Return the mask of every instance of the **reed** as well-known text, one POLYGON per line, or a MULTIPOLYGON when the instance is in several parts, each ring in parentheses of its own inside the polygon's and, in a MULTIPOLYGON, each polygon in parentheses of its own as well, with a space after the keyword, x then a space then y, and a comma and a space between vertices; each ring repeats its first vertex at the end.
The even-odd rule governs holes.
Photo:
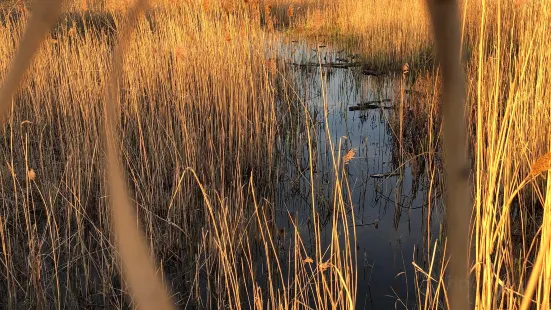
MULTIPOLYGON (((116 147, 126 179, 129 203, 137 217, 134 229, 141 229, 162 282, 176 306, 247 308, 299 308, 306 304, 321 308, 354 308, 356 285, 355 231, 349 229, 351 196, 344 169, 355 153, 339 154, 340 145, 331 145, 333 187, 330 204, 332 227, 329 245, 323 244, 314 185, 313 167, 316 161, 315 130, 307 107, 296 98, 271 45, 273 31, 291 26, 293 33, 331 40, 352 49, 362 50, 364 65, 380 70, 399 70, 406 63, 409 76, 429 68, 428 78, 418 79, 410 85, 425 95, 409 108, 425 114, 427 139, 421 148, 433 158, 439 158, 440 84, 425 1, 370 0, 352 1, 163 1, 155 2, 138 21, 123 53, 113 52, 133 3, 76 1, 66 2, 56 28, 46 35, 53 15, 21 0, 2 4, 0 36, 0 70, 3 82, 0 110, 6 116, 0 139, 2 205, 0 215, 2 286, 7 307, 137 307, 143 294, 121 277, 122 263, 113 229, 107 184, 106 151, 102 129, 105 125, 102 101, 115 54, 121 57, 119 85, 114 101, 116 147), (277 175, 276 139, 285 129, 304 134, 310 174, 313 245, 301 238, 299 222, 282 231, 273 216, 273 200, 277 175), (38 11, 50 17, 29 40, 24 27, 38 11), (286 241, 289 250, 284 258, 278 248, 286 241), (297 112, 291 118, 281 110, 297 112)), ((551 121, 549 105, 551 1, 463 1, 460 6, 461 46, 467 92, 468 150, 464 150, 471 167, 473 209, 471 226, 474 308, 549 309, 551 268, 549 246, 551 217, 548 161, 551 121)), ((419 281, 419 309, 439 308, 447 305, 449 289, 445 284, 447 261, 438 256, 449 249, 445 243, 437 247, 428 235, 430 269, 416 268, 419 281)), ((438 170, 429 159, 431 182, 438 170)))
MULTIPOLYGON (((484 309, 503 308, 514 309, 526 307, 545 308, 549 307, 549 252, 547 231, 549 226, 549 179, 546 171, 540 171, 539 167, 546 167, 544 159, 536 160, 550 151, 549 118, 549 43, 549 1, 465 1, 460 1, 459 16, 461 24, 461 55, 464 65, 467 94, 466 119, 468 126, 468 154, 471 170, 473 209, 471 224, 473 249, 471 253, 474 282, 475 308, 484 309), (525 293, 529 291, 535 293, 530 301, 525 293), (547 178, 532 178, 541 173, 547 178), (528 291, 530 273, 533 277, 528 291)), ((422 93, 432 93, 427 87, 439 89, 441 69, 436 66, 425 1, 366 1, 326 1, 324 7, 306 16, 304 22, 295 28, 309 28, 305 35, 322 37, 347 45, 350 49, 362 51, 367 65, 394 71, 407 62, 410 66, 410 75, 428 70, 434 82, 423 85, 417 82, 412 86, 422 93), (387 12, 393 12, 389 19, 387 12)), ((441 303, 433 296, 448 297, 438 277, 428 272, 431 277, 427 291, 437 288, 423 307, 440 307, 441 303)), ((419 119, 426 119, 425 111, 438 111, 438 100, 420 100, 419 119)), ((440 126, 432 127, 432 136, 438 136, 440 126)), ((433 145, 438 150, 432 139, 424 145, 433 145)), ((442 114, 437 113, 436 124, 442 114)))
MULTIPOLYGON (((322 244, 317 209, 313 208, 314 245, 303 242, 298 224, 285 235, 270 216, 276 181, 275 137, 288 123, 278 121, 279 110, 292 107, 300 112, 293 118, 305 128, 311 121, 306 110, 293 97, 275 60, 270 33, 263 32, 264 23, 261 6, 254 2, 190 1, 175 3, 169 7, 158 1, 138 19, 131 3, 111 8, 108 1, 97 5, 65 2, 64 12, 30 63, 33 52, 20 37, 31 13, 40 12, 34 5, 9 7, 2 14, 0 72, 6 72, 15 53, 31 67, 20 83, 16 80, 27 68, 15 61, 17 75, 4 75, 7 94, 20 86, 11 106, 5 101, 7 115, 0 146, 4 160, 1 172, 2 204, 0 220, 4 287, 7 306, 74 308, 81 307, 149 307, 192 306, 208 308, 274 307, 296 308, 313 303, 320 308, 353 308, 355 299, 355 258, 348 206, 349 188, 344 179, 335 183, 331 244, 322 244), (290 250, 287 257, 281 255, 277 244, 287 242, 290 250), (286 104, 277 104, 278 97, 287 92, 286 104), (143 231, 143 238, 129 230, 143 231), (162 286, 168 287, 169 302, 162 286), (267 279, 259 268, 268 270, 267 279), (135 269, 141 260, 143 269, 135 269), (144 276, 152 280, 144 284, 144 276)), ((344 173, 345 162, 334 152, 335 160, 343 162, 334 170, 335 180, 344 173)), ((42 38, 34 37, 32 44, 39 44, 42 38)), ((44 37, 48 25, 40 28, 44 37)))

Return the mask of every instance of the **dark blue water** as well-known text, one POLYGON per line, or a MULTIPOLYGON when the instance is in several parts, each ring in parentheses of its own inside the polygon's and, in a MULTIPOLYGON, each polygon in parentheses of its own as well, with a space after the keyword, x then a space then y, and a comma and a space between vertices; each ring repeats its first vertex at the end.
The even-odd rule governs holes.
MULTIPOLYGON (((330 217, 334 179, 329 134, 336 154, 340 145, 342 156, 354 148, 356 156, 348 162, 347 179, 351 189, 352 207, 356 224, 356 240, 347 240, 356 243, 358 283, 356 309, 402 309, 416 307, 416 280, 412 262, 415 254, 415 262, 423 268, 427 267, 425 261, 429 245, 439 234, 442 215, 441 202, 436 192, 434 199, 428 200, 428 187, 430 179, 426 174, 426 154, 401 154, 392 125, 396 120, 397 109, 385 108, 356 111, 349 111, 349 107, 368 101, 381 101, 385 107, 397 107, 400 101, 399 97, 400 78, 391 75, 379 76, 362 75, 362 67, 340 68, 309 65, 317 62, 345 64, 345 60, 354 61, 353 56, 337 49, 298 42, 281 44, 279 55, 285 60, 289 81, 295 85, 297 96, 302 104, 306 106, 313 120, 313 126, 316 166, 314 170, 315 203, 321 218, 330 217), (430 204, 430 224, 427 224, 430 204), (323 109, 327 107, 327 119, 323 109)), ((279 142, 278 148, 282 155, 278 169, 283 177, 280 182, 277 200, 276 215, 278 228, 291 230, 289 214, 293 215, 303 227, 301 237, 307 243, 312 232, 307 224, 312 215, 312 203, 307 141, 305 132, 291 132, 279 142)), ((331 220, 324 224, 324 245, 330 242, 331 220)))

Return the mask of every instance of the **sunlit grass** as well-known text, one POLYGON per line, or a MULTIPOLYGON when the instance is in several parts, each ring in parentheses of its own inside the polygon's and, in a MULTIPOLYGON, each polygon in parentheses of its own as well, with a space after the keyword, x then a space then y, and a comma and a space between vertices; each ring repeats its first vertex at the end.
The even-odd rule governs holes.
MULTIPOLYGON (((139 21, 123 53, 119 84, 114 97, 114 131, 121 143, 116 147, 127 179, 130 203, 139 219, 138 227, 144 230, 146 240, 173 301, 179 306, 247 308, 252 307, 300 307, 313 301, 321 308, 352 307, 355 299, 355 256, 348 242, 353 233, 347 230, 348 213, 343 198, 334 200, 333 241, 329 249, 322 247, 319 227, 316 231, 315 253, 311 253, 301 241, 297 226, 291 233, 293 248, 288 257, 281 257, 274 240, 281 237, 270 212, 275 184, 275 134, 285 126, 277 121, 277 94, 291 85, 280 84, 276 61, 266 61, 274 52, 258 4, 188 1, 169 7, 156 3, 139 21), (295 265, 286 273, 278 266, 286 260, 295 265), (268 268, 268 275, 258 273, 259 263, 268 268)), ((117 256, 123 245, 115 245, 122 232, 112 229, 110 196, 106 186, 103 101, 116 43, 130 6, 113 7, 68 3, 58 25, 39 51, 14 100, 2 138, 3 169, 1 178, 3 203, 0 225, 6 301, 9 306, 18 307, 24 298, 29 307, 116 307, 135 306, 140 299, 132 297, 137 287, 132 282, 125 284, 120 275, 121 266, 128 263, 128 256, 117 256)), ((32 7, 15 6, 4 12, 4 26, 0 32, 1 72, 7 71, 32 7)), ((344 197, 347 184, 336 189, 335 197, 344 197)), ((133 281, 133 269, 125 269, 128 280, 133 281)), ((342 165, 334 174, 342 174, 342 165)))
MULTIPOLYGON (((426 98, 413 108, 428 124, 423 149, 434 157, 439 151, 439 82, 425 1, 368 0, 354 1, 165 1, 155 1, 137 26, 124 54, 116 102, 118 149, 129 187, 129 198, 170 295, 178 306, 245 308, 299 308, 309 304, 319 308, 353 308, 356 296, 356 257, 353 240, 356 232, 348 230, 350 190, 343 169, 355 153, 340 154, 333 149, 333 221, 330 246, 323 248, 315 198, 311 198, 315 251, 300 238, 298 223, 290 232, 292 248, 283 258, 276 244, 287 234, 275 225, 272 210, 276 175, 275 140, 286 124, 280 119, 278 98, 286 98, 283 109, 296 111, 295 120, 306 134, 310 166, 315 158, 309 110, 296 100, 270 46, 272 32, 290 25, 291 33, 327 39, 360 51, 366 66, 381 70, 400 70, 406 64, 410 75, 429 68, 429 78, 418 79, 412 86, 426 98), (258 273, 259 258, 264 272, 258 273)), ((106 184, 103 101, 118 32, 133 1, 74 1, 66 3, 64 14, 35 57, 8 114, 0 142, 2 152, 0 233, 3 286, 8 306, 67 307, 103 305, 118 308, 137 305, 120 276, 120 262, 112 230, 106 184)), ((519 308, 527 291, 540 309, 549 309, 551 268, 549 249, 551 182, 547 172, 551 138, 550 86, 551 1, 462 1, 463 51, 467 86, 467 116, 474 201, 472 269, 476 309, 519 308)), ((5 78, 32 8, 21 0, 2 4, 0 39, 0 71, 5 78)), ((425 286, 418 286, 418 308, 440 308, 447 304, 447 292, 443 280, 446 263, 437 256, 447 245, 434 245, 428 271, 415 266, 425 286)), ((437 168, 428 165, 429 175, 434 175, 437 168)))
MULTIPOLYGON (((463 53, 468 91, 467 104, 467 121, 470 127, 470 152, 475 210, 472 219, 473 241, 473 275, 475 283, 476 309, 510 308, 519 308, 539 249, 543 250, 541 268, 535 275, 535 293, 533 299, 541 309, 549 308, 549 275, 550 269, 547 231, 549 226, 549 178, 540 177, 529 183, 524 182, 526 176, 535 174, 533 163, 550 149, 550 96, 548 89, 551 82, 549 40, 551 2, 546 1, 470 1, 464 0, 461 7, 463 53)), ((413 71, 434 68, 431 36, 424 1, 388 1, 366 0, 329 2, 324 9, 312 12, 298 28, 310 28, 318 35, 323 35, 328 27, 335 27, 340 35, 335 41, 348 37, 355 37, 351 48, 362 52, 368 64, 395 69, 407 62, 413 71)), ((431 301, 423 306, 438 307, 438 302, 431 301)), ((435 75, 436 84, 439 77, 435 75)))

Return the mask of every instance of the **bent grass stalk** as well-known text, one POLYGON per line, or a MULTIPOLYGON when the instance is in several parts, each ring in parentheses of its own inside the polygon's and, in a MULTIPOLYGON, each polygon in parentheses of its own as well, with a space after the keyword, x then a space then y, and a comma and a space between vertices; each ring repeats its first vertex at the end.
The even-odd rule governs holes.
POLYGON ((457 16, 457 2, 452 0, 447 2, 433 1, 429 2, 437 51, 437 55, 442 73, 443 89, 443 120, 444 142, 443 147, 445 164, 444 169, 447 184, 446 195, 446 224, 450 253, 448 253, 450 262, 449 271, 450 275, 447 284, 450 295, 449 302, 451 309, 469 309, 473 307, 470 294, 469 252, 468 248, 470 236, 469 230, 472 207, 470 196, 469 175, 470 170, 467 163, 466 143, 465 106, 465 93, 463 70, 460 60, 460 34, 457 16))
MULTIPOLYGON (((549 306, 551 264, 549 263, 547 230, 550 214, 546 208, 542 212, 541 206, 547 206, 550 194, 549 183, 529 177, 532 163, 549 149, 550 142, 549 87, 551 81, 549 43, 550 10, 551 1, 465 1, 460 1, 461 10, 456 13, 461 19, 458 58, 466 62, 467 103, 468 139, 471 148, 469 153, 474 183, 472 189, 475 210, 471 224, 474 245, 471 254, 475 263, 472 270, 474 277, 475 308, 488 309, 500 307, 514 309, 525 307, 529 300, 542 309, 549 306), (532 272, 535 261, 539 261, 545 256, 540 272, 532 272), (534 298, 523 299, 529 282, 534 298), (513 220, 512 209, 514 203, 519 218, 513 220), (520 234, 520 241, 515 241, 512 234, 520 234), (530 272, 533 278, 525 279, 530 272)), ((424 51, 428 51, 431 59, 433 53, 425 1, 411 1, 406 5, 399 1, 360 0, 335 3, 328 0, 329 5, 306 16, 304 23, 296 26, 324 32, 332 27, 337 28, 334 32, 342 34, 335 40, 347 43, 347 38, 353 38, 350 45, 367 51, 365 57, 369 64, 396 69, 407 60, 413 70, 423 67, 424 51), (383 13, 388 10, 394 13, 395 18, 389 20, 383 13)), ((431 110, 439 100, 426 102, 431 110)))
POLYGON ((136 223, 137 222, 128 197, 128 192, 118 150, 120 143, 117 137, 116 109, 119 104, 118 99, 119 85, 118 81, 121 75, 123 58, 131 33, 136 26, 138 18, 147 6, 147 0, 138 0, 135 5, 127 13, 127 22, 122 26, 119 39, 115 48, 111 68, 110 78, 104 105, 105 116, 104 133, 106 142, 108 175, 111 199, 111 211, 116 242, 124 269, 124 275, 137 301, 137 305, 146 309, 175 309, 158 274, 154 263, 150 257, 145 239, 136 223))

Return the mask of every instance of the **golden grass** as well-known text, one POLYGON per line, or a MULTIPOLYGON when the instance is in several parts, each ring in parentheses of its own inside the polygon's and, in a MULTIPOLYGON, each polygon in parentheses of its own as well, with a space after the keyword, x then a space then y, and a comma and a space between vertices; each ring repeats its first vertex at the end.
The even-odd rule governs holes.
MULTIPOLYGON (((477 305, 482 308, 497 307, 517 308, 525 290, 527 277, 537 250, 548 253, 546 233, 549 219, 548 209, 544 211, 538 225, 542 227, 541 247, 534 252, 526 246, 540 238, 526 238, 522 232, 522 245, 511 246, 511 225, 507 201, 514 198, 514 190, 519 181, 530 172, 531 165, 540 155, 549 151, 551 142, 549 133, 536 134, 538 128, 550 128, 548 104, 549 94, 541 89, 549 85, 551 76, 547 68, 551 55, 546 47, 550 43, 545 33, 549 27, 549 12, 551 2, 547 1, 525 2, 521 7, 514 7, 515 4, 482 7, 476 66, 471 67, 472 77, 476 76, 476 91, 470 102, 476 103, 476 128, 473 134, 476 138, 475 230, 476 252, 477 305), (484 54, 489 42, 495 46, 488 59, 484 54), (491 22, 496 19, 496 26, 484 27, 485 22, 491 22), (498 34, 491 32, 491 28, 497 28, 498 34)), ((551 189, 542 182, 533 182, 532 197, 529 191, 520 194, 521 212, 522 221, 526 221, 524 231, 534 213, 529 211, 532 199, 538 205, 545 206, 551 189), (523 208, 524 200, 529 203, 523 208)), ((549 308, 549 285, 542 281, 538 283, 536 302, 542 308, 549 308)), ((543 280, 548 276, 543 272, 536 277, 543 280)), ((543 263, 549 267, 549 261, 543 263)))
MULTIPOLYGON (((522 309, 530 304, 539 309, 549 308, 551 266, 547 232, 550 226, 549 200, 551 186, 548 178, 531 179, 548 170, 547 154, 551 147, 551 121, 549 85, 551 85, 549 39, 551 2, 546 0, 541 1, 485 0, 481 1, 463 0, 461 4, 459 15, 462 25, 461 42, 462 59, 465 63, 467 90, 467 119, 469 126, 470 159, 472 171, 474 210, 471 222, 473 250, 471 256, 473 260, 472 273, 474 279, 475 309, 493 309, 497 308, 518 309, 527 290, 528 279, 532 273, 530 289, 535 291, 533 299, 527 294, 522 309), (515 218, 511 215, 513 204, 520 214, 515 218)), ((327 37, 348 45, 353 50, 362 52, 368 65, 397 71, 405 61, 410 64, 410 74, 427 68, 432 70, 434 56, 425 1, 394 1, 362 0, 358 1, 327 1, 324 8, 311 12, 296 29, 310 29, 311 34, 327 37)), ((432 84, 439 84, 439 70, 432 84)), ((428 302, 424 306, 437 307, 438 303, 428 302)), ((435 100, 428 100, 429 108, 435 100)), ((443 294, 432 291, 433 296, 443 294)), ((438 289, 445 289, 438 284, 438 289)))
MULTIPOLYGON (((126 291, 126 284, 115 284, 122 264, 116 254, 122 245, 109 233, 117 223, 108 217, 106 178, 113 184, 120 177, 107 176, 121 168, 128 174, 129 202, 140 220, 131 229, 142 227, 151 255, 158 259, 162 282, 171 288, 172 295, 187 294, 187 299, 171 296, 178 306, 192 304, 203 307, 298 308, 313 302, 316 308, 354 308, 356 279, 354 242, 341 244, 339 235, 352 240, 356 232, 348 230, 350 190, 344 176, 345 164, 354 154, 339 155, 331 144, 334 165, 333 228, 329 250, 322 249, 316 203, 312 198, 315 240, 314 253, 307 251, 295 225, 288 259, 294 281, 285 276, 275 240, 282 238, 272 219, 270 197, 274 190, 274 141, 278 130, 276 94, 289 92, 278 81, 280 74, 269 50, 269 33, 261 29, 273 30, 283 16, 301 33, 322 35, 363 51, 369 65, 398 71, 407 62, 409 74, 435 64, 425 1, 372 0, 350 1, 273 1, 269 3, 226 1, 183 1, 157 2, 137 24, 124 53, 112 53, 131 2, 113 6, 105 1, 92 8, 90 2, 67 3, 64 17, 30 62, 41 38, 45 36, 55 10, 45 19, 33 19, 27 9, 12 7, 3 14, 0 36, 0 71, 3 75, 0 110, 7 116, 1 141, 2 150, 0 234, 4 283, 8 306, 19 306, 23 296, 30 307, 76 307, 80 299, 113 307, 144 305, 147 293, 126 291), (116 118, 112 129, 122 142, 113 144, 121 155, 120 166, 112 149, 107 172, 101 163, 106 159, 101 127, 111 124, 104 119, 101 104, 114 54, 122 57, 118 93, 112 93, 116 118), (267 286, 261 285, 252 248, 260 247, 267 268, 267 286), (87 10, 91 20, 106 22, 94 24, 78 20, 81 10, 87 10), (191 267, 176 274, 168 272, 183 263, 191 267), (26 21, 36 32, 22 36, 26 21), (11 110, 10 99, 19 85, 11 110), (22 75, 28 66, 33 74, 22 75), (23 51, 14 57, 17 45, 23 51), (274 15, 273 7, 284 8, 274 15), (258 242, 251 235, 261 235, 258 242)), ((462 1, 462 59, 466 61, 467 107, 474 206, 471 225, 475 309, 550 307, 551 254, 548 248, 551 236, 551 178, 530 178, 548 170, 551 144, 550 67, 551 1, 462 1), (515 200, 519 210, 518 220, 510 215, 515 200), (512 242, 519 230, 521 239, 512 242)), ((449 290, 444 283, 445 260, 436 271, 434 250, 428 271, 415 267, 429 281, 419 308, 438 308, 440 298, 447 302, 449 290)), ((310 120, 304 108, 300 122, 310 138, 310 120)), ((437 108, 438 99, 427 101, 430 121, 437 108)), ((308 138, 311 179, 314 150, 308 138)), ((436 133, 429 132, 429 148, 437 148, 432 138, 436 133)), ((45 12, 34 6, 31 12, 45 12)))
POLYGON ((297 19, 293 32, 299 35, 313 36, 341 44, 355 52, 361 51, 364 60, 374 69, 392 69, 398 71, 404 63, 408 62, 412 68, 418 68, 434 63, 430 41, 431 34, 430 21, 425 0, 416 0, 408 1, 406 6, 403 1, 397 0, 382 1, 378 0, 370 0, 354 1, 350 0, 338 1, 328 0, 324 1, 310 1, 311 5, 304 17, 297 19))
MULTIPOLYGON (((291 278, 280 267, 285 258, 280 256, 274 240, 285 238, 273 224, 270 199, 275 189, 275 133, 284 125, 277 122, 276 94, 289 87, 278 85, 280 75, 272 53, 269 35, 261 30, 261 7, 236 1, 232 7, 223 2, 187 1, 167 8, 158 3, 136 20, 131 4, 123 8, 94 8, 82 15, 70 2, 56 27, 30 64, 32 51, 19 36, 31 12, 22 8, 4 12, 0 33, 1 73, 7 70, 18 45, 23 47, 15 59, 16 75, 5 75, 6 106, 28 63, 31 71, 23 79, 3 129, 2 154, 6 166, 1 175, 3 203, 0 216, 0 226, 7 306, 19 307, 23 295, 29 307, 123 307, 171 308, 169 299, 161 286, 169 286, 171 300, 179 306, 240 308, 244 307, 299 308, 314 301, 317 308, 353 308, 355 299, 355 264, 354 233, 348 230, 348 184, 339 181, 334 193, 332 242, 328 249, 322 246, 317 209, 312 209, 316 244, 305 246, 295 225, 288 259, 291 278), (268 282, 257 270, 259 254, 268 269, 268 282), (150 257, 156 257, 159 267, 154 267, 150 257), (125 281, 118 280, 122 269, 125 281)), ((336 178, 345 172, 342 165, 335 172, 336 178)), ((41 25, 42 37, 49 25, 41 25)), ((31 5, 32 12, 44 12, 31 5)))

